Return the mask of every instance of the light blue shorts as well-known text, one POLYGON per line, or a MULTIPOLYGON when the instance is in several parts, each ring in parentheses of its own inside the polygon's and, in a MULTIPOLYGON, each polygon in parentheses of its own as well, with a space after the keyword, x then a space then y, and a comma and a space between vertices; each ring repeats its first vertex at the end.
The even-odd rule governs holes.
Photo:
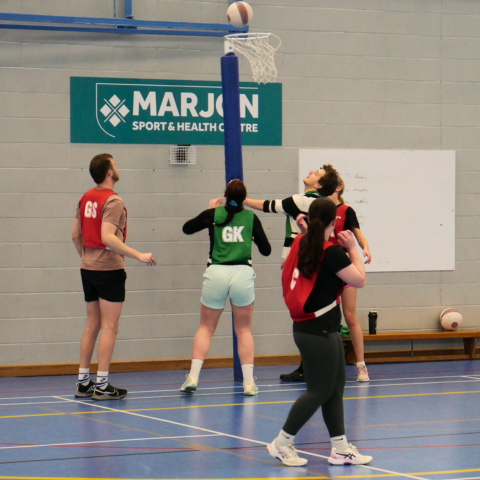
POLYGON ((255 273, 252 267, 247 265, 210 265, 206 270, 203 276, 203 282, 201 302, 205 306, 214 309, 221 309, 225 308, 225 301, 229 295, 231 303, 235 306, 242 307, 250 305, 255 299, 254 287, 255 273))

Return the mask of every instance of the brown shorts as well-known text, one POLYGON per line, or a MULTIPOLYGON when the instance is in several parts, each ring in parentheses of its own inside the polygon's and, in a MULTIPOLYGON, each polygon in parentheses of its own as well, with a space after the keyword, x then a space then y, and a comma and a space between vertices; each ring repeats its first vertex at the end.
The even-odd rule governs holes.
POLYGON ((98 301, 100 298, 110 302, 119 303, 123 303, 125 300, 125 284, 127 276, 125 270, 99 271, 81 269, 81 275, 84 293, 85 302, 89 302, 98 301))

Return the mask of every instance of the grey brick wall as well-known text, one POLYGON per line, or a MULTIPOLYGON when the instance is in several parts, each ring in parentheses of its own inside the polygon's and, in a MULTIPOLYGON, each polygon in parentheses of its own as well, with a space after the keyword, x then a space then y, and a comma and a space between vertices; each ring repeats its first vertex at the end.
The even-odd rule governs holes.
MULTIPOLYGON (((0 365, 77 363, 79 342, 84 326, 84 306, 78 269, 79 259, 70 240, 70 228, 77 198, 92 185, 88 172, 89 159, 98 152, 112 152, 122 172, 118 188, 129 209, 129 244, 141 250, 154 252, 160 265, 150 269, 127 259, 128 289, 114 360, 189 358, 198 321, 201 280, 208 248, 207 235, 183 236, 180 225, 208 205, 208 199, 223 192, 223 148, 199 146, 196 166, 170 167, 167 146, 70 145, 69 140, 69 77, 92 76, 173 79, 220 80, 221 39, 35 32, 0 30, 0 365)), ((252 198, 281 198, 296 192, 299 147, 353 148, 452 149, 457 151, 457 216, 456 271, 369 274, 367 287, 358 294, 358 315, 364 331, 367 327, 367 311, 378 309, 380 329, 436 329, 439 311, 448 306, 462 310, 466 328, 480 325, 480 161, 480 3, 460 0, 250 0, 255 17, 251 27, 257 31, 273 31, 284 42, 276 59, 283 88, 284 134, 282 147, 245 147, 244 152, 245 180, 252 198)), ((296 354, 280 289, 280 258, 284 218, 260 215, 274 248, 271 258, 254 255, 257 283, 254 323, 256 355, 296 354)), ((134 0, 134 13, 137 19, 225 22, 226 1, 134 0)), ((3 12, 112 17, 112 2, 105 0, 13 0, 2 2, 3 12)), ((230 315, 227 308, 214 339, 210 357, 231 354, 230 315)), ((248 63, 241 58, 241 80, 250 80, 248 63)))

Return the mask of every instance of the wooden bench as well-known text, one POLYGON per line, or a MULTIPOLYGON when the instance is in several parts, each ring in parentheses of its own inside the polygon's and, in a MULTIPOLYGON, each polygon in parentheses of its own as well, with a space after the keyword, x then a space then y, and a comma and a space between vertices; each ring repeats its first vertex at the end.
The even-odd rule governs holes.
MULTIPOLYGON (((480 336, 480 330, 467 330, 447 331, 429 330, 417 331, 394 331, 380 332, 376 334, 364 334, 363 338, 364 342, 383 341, 392 341, 411 340, 411 347, 410 351, 365 351, 365 358, 368 363, 405 362, 418 361, 430 361, 466 359, 471 359, 480 358, 480 354, 476 350, 476 346, 477 340, 480 336), (464 349, 451 349, 419 350, 415 352, 414 345, 414 340, 429 340, 452 339, 463 339, 464 349)), ((347 363, 356 364, 356 358, 352 343, 350 338, 341 338, 346 344, 346 359, 347 363)))

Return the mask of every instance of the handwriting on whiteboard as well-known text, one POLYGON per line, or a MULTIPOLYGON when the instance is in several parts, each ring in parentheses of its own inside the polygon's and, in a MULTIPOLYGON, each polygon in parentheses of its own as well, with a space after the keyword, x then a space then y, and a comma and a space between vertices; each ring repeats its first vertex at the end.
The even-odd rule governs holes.
POLYGON ((368 178, 366 174, 358 171, 356 172, 340 172, 339 174, 345 184, 345 190, 344 194, 346 203, 354 209, 357 215, 357 218, 361 227, 365 225, 367 221, 369 200, 368 178))

